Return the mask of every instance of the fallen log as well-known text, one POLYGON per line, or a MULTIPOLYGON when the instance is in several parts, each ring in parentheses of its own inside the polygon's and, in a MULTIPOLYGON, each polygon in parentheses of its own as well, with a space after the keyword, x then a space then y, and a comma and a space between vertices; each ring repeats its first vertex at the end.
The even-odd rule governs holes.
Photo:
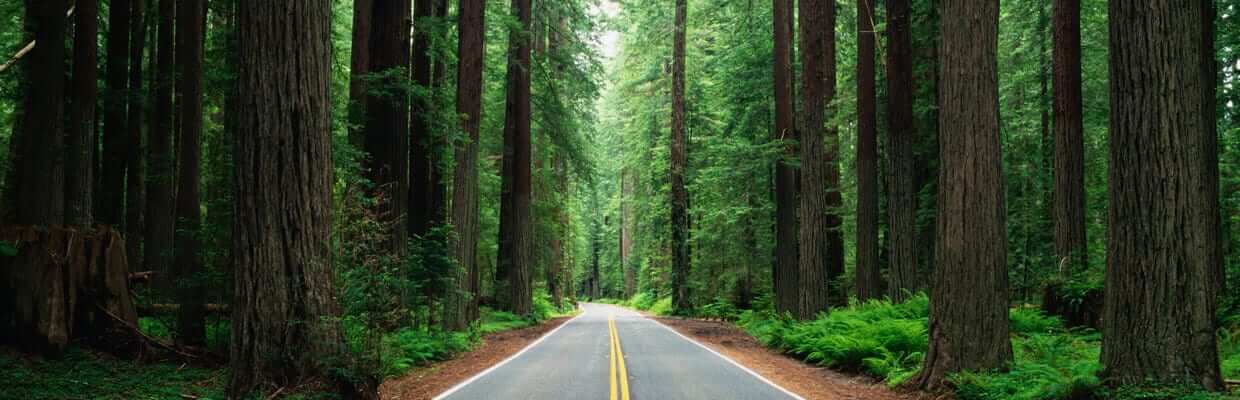
MULTIPOLYGON (((138 305, 136 309, 141 316, 175 314, 180 310, 180 304, 151 304, 147 305, 138 305)), ((225 314, 229 312, 229 308, 227 304, 205 304, 205 311, 209 314, 225 314)))

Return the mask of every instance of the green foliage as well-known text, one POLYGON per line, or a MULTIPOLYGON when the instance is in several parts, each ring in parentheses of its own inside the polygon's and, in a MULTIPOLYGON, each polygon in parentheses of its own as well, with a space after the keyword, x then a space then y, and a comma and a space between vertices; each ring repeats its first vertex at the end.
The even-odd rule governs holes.
POLYGON ((717 298, 714 302, 700 307, 696 311, 696 315, 700 317, 728 321, 736 321, 740 316, 740 311, 731 302, 721 298, 717 298))
POLYGON ((664 297, 655 302, 648 310, 652 314, 656 315, 663 316, 673 315, 674 311, 675 311, 672 305, 672 301, 670 297, 664 297))
POLYGON ((625 302, 625 306, 639 310, 645 311, 651 308, 657 300, 653 295, 647 292, 639 292, 625 302))
POLYGON ((5 352, 0 354, 0 390, 0 398, 7 399, 39 400, 44 399, 94 399, 111 400, 150 399, 169 400, 182 399, 184 395, 200 398, 223 399, 227 375, 226 371, 206 369, 174 363, 159 363, 145 364, 103 356, 72 347, 61 360, 38 360, 28 359, 5 352))
POLYGON ((1043 334, 1061 332, 1063 329, 1063 322, 1059 317, 1046 315, 1037 309, 1024 307, 1012 308, 1009 313, 1011 333, 1018 335, 1028 335, 1043 334))
POLYGON ((8 242, 0 241, 0 256, 10 257, 14 257, 18 254, 18 250, 16 244, 8 242))
POLYGON ((1096 375, 1102 370, 1098 361, 1100 346, 1096 335, 1034 334, 1027 337, 1017 337, 1014 341, 1015 361, 1007 373, 961 373, 950 377, 960 400, 996 400, 1007 399, 1020 400, 1096 398, 1101 385, 1096 375))
POLYGON ((384 337, 383 344, 387 356, 384 360, 384 376, 399 376, 414 367, 421 366, 431 362, 445 360, 471 349, 477 341, 475 336, 468 332, 446 332, 435 330, 430 331, 411 329, 404 329, 384 337))

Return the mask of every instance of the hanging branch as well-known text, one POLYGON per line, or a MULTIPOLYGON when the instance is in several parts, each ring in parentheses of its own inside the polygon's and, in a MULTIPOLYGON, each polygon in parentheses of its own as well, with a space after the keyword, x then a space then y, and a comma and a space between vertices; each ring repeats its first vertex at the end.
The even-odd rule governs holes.
MULTIPOLYGON (((37 41, 33 40, 16 53, 11 59, 0 66, 0 73, 2 73, 35 48, 37 41)), ((75 9, 75 5, 69 8, 66 14, 66 18, 71 18, 75 9)))

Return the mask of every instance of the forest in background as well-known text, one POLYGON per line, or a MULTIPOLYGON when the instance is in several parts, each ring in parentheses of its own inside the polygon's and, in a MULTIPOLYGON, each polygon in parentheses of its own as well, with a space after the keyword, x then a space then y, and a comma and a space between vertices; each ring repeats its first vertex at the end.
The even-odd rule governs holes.
MULTIPOLYGON (((456 1, 331 1, 326 56, 330 102, 330 253, 344 339, 359 359, 346 367, 361 387, 466 350, 485 332, 526 325, 569 312, 575 300, 603 300, 661 313, 734 320, 765 343, 808 361, 905 384, 922 366, 929 347, 932 296, 917 294, 935 280, 940 188, 943 0, 885 0, 873 5, 869 60, 858 55, 868 31, 858 2, 835 2, 830 18, 833 68, 814 70, 799 45, 805 24, 828 20, 780 1, 683 0, 683 49, 675 51, 676 6, 651 0, 534 2, 523 22, 508 1, 469 1, 484 20, 465 20, 456 1), (821 190, 827 193, 823 231, 832 237, 821 251, 822 303, 809 306, 780 289, 782 236, 783 232, 781 173, 805 164, 796 141, 780 140, 780 126, 801 130, 807 116, 802 80, 807 73, 830 75, 835 84, 817 88, 822 131, 821 190), (891 5, 907 6, 906 47, 892 48, 891 5), (892 94, 889 73, 897 50, 907 57, 907 93, 892 94), (780 107, 777 58, 787 56, 788 104, 780 107), (901 136, 892 138, 893 105, 907 107, 901 136), (606 31, 620 32, 614 56, 600 53, 606 31), (482 47, 466 53, 462 25, 469 23, 482 47), (859 69, 869 62, 873 93, 861 95, 859 69), (467 67, 479 68, 476 92, 458 82, 467 67), (774 20, 790 23, 781 51, 774 20), (893 221, 893 198, 909 211, 893 221), (404 14, 415 31, 400 33, 404 14)), ((147 336, 226 359, 233 341, 238 254, 234 254, 240 119, 241 4, 236 1, 111 0, 96 3, 97 25, 87 39, 75 13, 65 22, 63 130, 79 122, 92 149, 85 165, 63 164, 66 194, 79 187, 77 214, 67 209, 53 225, 108 225, 125 236, 129 271, 151 273, 134 282, 137 327, 147 336), (93 60, 94 107, 79 107, 79 59, 93 60), (98 55, 78 54, 79 43, 93 39, 98 55)), ((963 240, 1005 238, 1001 264, 1007 276, 1002 308, 1011 307, 1014 359, 1008 372, 954 374, 949 380, 960 398, 1039 398, 1189 396, 1193 385, 1106 391, 1098 377, 1108 240, 1112 104, 1108 3, 1080 1, 1081 141, 1081 253, 1062 257, 1055 222, 1055 11, 1050 2, 1018 0, 997 5, 997 125, 1002 219, 997 232, 966 231, 963 240)), ((1213 19, 1220 259, 1226 285, 1215 306, 1221 375, 1240 380, 1240 162, 1240 3, 1217 0, 1213 19)), ((0 127, 0 158, 6 190, 22 180, 10 166, 26 90, 40 72, 20 62, 0 72, 0 127)), ((28 4, 7 1, 0 9, 0 54, 19 54, 31 38, 23 30, 28 4)), ((32 209, 6 201, 5 222, 28 223, 32 209)), ((220 393, 227 379, 215 376, 205 395, 220 393)), ((199 382, 214 369, 208 366, 187 379, 199 382)), ((69 361, 87 357, 70 349, 69 361)))

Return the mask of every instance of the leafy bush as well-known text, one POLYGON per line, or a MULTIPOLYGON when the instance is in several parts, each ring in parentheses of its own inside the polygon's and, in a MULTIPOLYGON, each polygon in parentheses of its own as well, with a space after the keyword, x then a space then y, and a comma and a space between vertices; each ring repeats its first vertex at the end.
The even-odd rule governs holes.
POLYGON ((1062 331, 1064 325, 1061 318, 1054 316, 1047 316, 1042 311, 1037 309, 1020 307, 1012 309, 1009 313, 1011 332, 1014 334, 1027 336, 1029 335, 1053 333, 1062 331))
POLYGON ((672 305, 671 297, 666 297, 660 299, 651 306, 648 311, 653 314, 662 316, 671 315, 674 313, 674 309, 672 305))
POLYGON ((642 311, 647 311, 652 307, 657 300, 655 296, 647 292, 642 292, 635 295, 624 303, 625 306, 642 311))
POLYGON ((383 344, 387 355, 384 360, 384 372, 387 377, 401 374, 414 367, 435 361, 440 361, 470 350, 476 342, 470 333, 416 330, 402 330, 384 337, 383 344))
POLYGON ((699 317, 723 320, 726 321, 734 321, 738 319, 740 315, 739 309, 729 301, 718 297, 714 302, 701 307, 696 311, 699 317))
POLYGON ((1082 336, 1062 334, 1034 334, 1027 337, 1017 337, 1013 342, 1015 361, 1007 373, 961 373, 950 377, 956 388, 957 398, 963 400, 999 400, 1004 399, 1023 400, 1096 398, 1100 383, 1096 375, 1102 370, 1098 361, 1100 346, 1093 336, 1082 336))

